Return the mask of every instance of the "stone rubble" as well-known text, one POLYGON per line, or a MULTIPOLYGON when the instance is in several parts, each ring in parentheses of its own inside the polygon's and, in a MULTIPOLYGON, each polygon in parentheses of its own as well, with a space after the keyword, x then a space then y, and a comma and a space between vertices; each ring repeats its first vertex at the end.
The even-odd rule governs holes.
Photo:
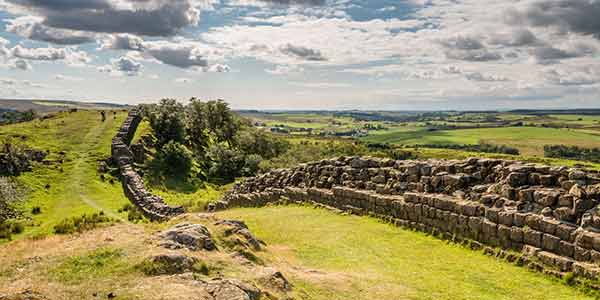
POLYGON ((532 246, 536 257, 545 264, 566 272, 573 272, 581 276, 595 277, 600 268, 600 218, 598 205, 600 200, 600 172, 564 167, 553 167, 515 161, 492 159, 401 161, 363 157, 341 157, 299 165, 290 169, 278 169, 247 180, 237 185, 214 208, 219 209, 236 206, 253 207, 282 202, 311 203, 357 214, 371 214, 402 226, 429 232, 434 231, 496 247, 519 250, 532 246))

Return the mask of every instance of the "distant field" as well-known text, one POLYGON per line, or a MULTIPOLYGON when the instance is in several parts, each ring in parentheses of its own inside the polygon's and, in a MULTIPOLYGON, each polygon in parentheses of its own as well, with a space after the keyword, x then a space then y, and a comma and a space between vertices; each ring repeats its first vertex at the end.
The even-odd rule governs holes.
POLYGON ((63 110, 67 110, 75 108, 82 109, 102 109, 106 110, 127 108, 127 105, 114 104, 110 103, 98 103, 86 102, 68 101, 34 100, 26 100, 0 99, 0 108, 11 109, 21 111, 23 111, 32 109, 39 113, 44 113, 57 112, 63 110))
POLYGON ((271 207, 256 209, 236 209, 217 213, 220 217, 232 219, 243 219, 257 236, 266 242, 270 252, 262 255, 290 275, 296 284, 295 291, 309 299, 337 300, 350 299, 524 299, 593 299, 541 274, 534 273, 473 251, 433 238, 424 234, 397 228, 366 217, 342 216, 323 210, 292 206, 288 207, 271 207))
POLYGON ((498 144, 512 146, 518 148, 521 152, 521 154, 543 156, 543 145, 556 144, 574 145, 584 147, 600 147, 600 136, 593 134, 567 129, 561 129, 534 127, 508 127, 504 128, 493 128, 450 130, 431 131, 423 130, 408 130, 405 128, 394 129, 387 131, 376 132, 361 139, 368 142, 400 144, 412 145, 413 144, 476 144, 481 141, 494 144, 498 144))

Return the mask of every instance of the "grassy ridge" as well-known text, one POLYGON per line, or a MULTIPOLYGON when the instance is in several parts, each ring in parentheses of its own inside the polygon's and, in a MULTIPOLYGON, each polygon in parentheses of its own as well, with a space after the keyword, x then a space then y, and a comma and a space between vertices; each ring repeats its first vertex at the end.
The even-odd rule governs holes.
POLYGON ((34 171, 23 174, 17 179, 30 190, 27 196, 26 211, 30 211, 32 207, 37 206, 41 207, 41 214, 32 216, 34 226, 25 231, 26 236, 45 234, 51 233, 52 227, 64 218, 100 211, 104 211, 111 216, 118 217, 115 212, 127 202, 117 179, 113 185, 107 181, 101 181, 97 172, 98 160, 104 159, 110 155, 110 141, 126 116, 126 112, 118 112, 116 119, 109 117, 105 122, 101 122, 99 111, 82 111, 75 113, 61 113, 51 119, 18 124, 0 127, 0 139, 17 135, 26 137, 21 139, 24 144, 37 149, 50 151, 49 160, 55 160, 62 159, 58 152, 65 151, 64 163, 53 163, 49 165, 39 164, 34 165, 34 171))
POLYGON ((267 243, 273 253, 268 259, 278 262, 292 262, 309 270, 316 269, 323 273, 319 281, 300 272, 294 278, 306 281, 299 288, 312 299, 593 299, 547 277, 497 260, 467 249, 438 240, 425 234, 399 229, 390 225, 380 223, 374 219, 351 216, 340 216, 324 210, 292 206, 254 209, 237 209, 219 213, 220 217, 243 219, 255 234, 267 243))

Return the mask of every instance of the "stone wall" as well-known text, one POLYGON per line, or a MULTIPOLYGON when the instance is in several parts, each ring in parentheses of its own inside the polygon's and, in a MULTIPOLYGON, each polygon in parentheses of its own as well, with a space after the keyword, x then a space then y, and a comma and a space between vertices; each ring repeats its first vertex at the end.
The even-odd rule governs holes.
POLYGON ((374 215, 399 225, 429 232, 433 231, 457 238, 470 240, 480 244, 522 251, 537 263, 543 264, 558 272, 573 272, 578 275, 594 278, 600 269, 600 217, 597 212, 600 195, 600 173, 564 167, 552 167, 502 160, 474 158, 460 161, 429 160, 425 161, 398 161, 383 159, 352 157, 343 157, 305 164, 291 169, 280 169, 249 179, 235 187, 217 204, 217 208, 240 206, 262 206, 270 203, 287 202, 309 202, 353 213, 374 215))
POLYGON ((130 111, 128 116, 120 128, 119 131, 112 141, 111 148, 111 156, 114 163, 119 167, 121 174, 124 192, 128 199, 147 217, 152 220, 164 220, 183 213, 184 211, 183 207, 171 207, 164 203, 163 199, 158 196, 152 194, 146 190, 142 177, 133 169, 134 158, 134 154, 130 148, 130 144, 134 136, 138 126, 142 119, 138 111, 134 109, 130 111))

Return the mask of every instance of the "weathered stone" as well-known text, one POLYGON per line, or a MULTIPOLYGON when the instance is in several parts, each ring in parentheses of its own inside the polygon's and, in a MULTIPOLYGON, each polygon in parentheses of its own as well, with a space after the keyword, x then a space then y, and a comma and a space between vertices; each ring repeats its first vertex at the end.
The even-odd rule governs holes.
POLYGON ((211 237, 211 235, 207 228, 199 224, 182 223, 160 233, 161 242, 161 246, 171 249, 177 249, 186 248, 195 251, 204 249, 210 251, 216 249, 215 244, 211 237))

